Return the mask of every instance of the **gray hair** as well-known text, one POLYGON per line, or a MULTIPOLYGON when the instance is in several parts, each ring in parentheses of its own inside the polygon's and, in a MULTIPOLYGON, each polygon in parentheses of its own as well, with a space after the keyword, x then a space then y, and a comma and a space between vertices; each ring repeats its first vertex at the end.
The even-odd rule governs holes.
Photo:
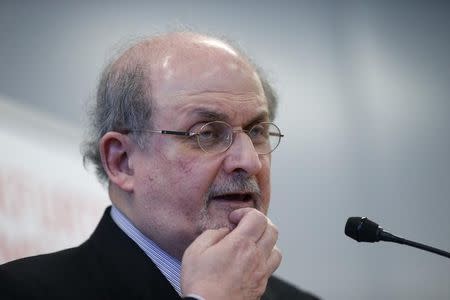
MULTIPOLYGON (((143 130, 150 128, 152 110, 151 106, 152 102, 148 70, 141 60, 134 56, 124 62, 121 58, 127 54, 126 53, 108 64, 104 69, 101 75, 97 90, 95 102, 88 112, 90 127, 81 148, 83 159, 83 163, 85 167, 90 163, 94 166, 98 178, 101 183, 108 184, 108 177, 103 167, 99 149, 99 141, 108 131, 119 131, 125 129, 134 129, 130 133, 131 137, 138 145, 143 150, 147 144, 143 130)), ((270 120, 274 120, 277 106, 277 97, 274 90, 260 68, 258 67, 248 59, 248 60, 254 67, 259 76, 268 104, 270 120)), ((242 51, 238 51, 245 57, 248 58, 242 51)))

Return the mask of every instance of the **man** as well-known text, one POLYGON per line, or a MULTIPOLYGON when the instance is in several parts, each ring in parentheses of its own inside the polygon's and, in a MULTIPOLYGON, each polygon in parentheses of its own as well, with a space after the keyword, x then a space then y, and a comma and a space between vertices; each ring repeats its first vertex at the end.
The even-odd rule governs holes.
POLYGON ((0 268, 0 283, 4 294, 17 298, 124 299, 178 299, 182 297, 211 300, 222 299, 313 299, 313 297, 272 276, 282 260, 276 244, 277 229, 266 216, 270 198, 270 153, 277 147, 282 135, 277 126, 272 123, 276 102, 270 88, 246 57, 223 41, 204 35, 184 32, 167 34, 140 42, 123 53, 105 69, 98 88, 97 100, 93 113, 93 134, 86 145, 84 158, 96 165, 98 176, 107 183, 112 208, 108 208, 91 238, 79 247, 52 254, 29 258, 6 264, 0 268))

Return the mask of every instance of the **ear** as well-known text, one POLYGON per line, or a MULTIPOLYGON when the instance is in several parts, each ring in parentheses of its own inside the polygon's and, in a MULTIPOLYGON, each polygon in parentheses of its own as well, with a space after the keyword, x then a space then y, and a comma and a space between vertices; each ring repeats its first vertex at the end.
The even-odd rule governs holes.
POLYGON ((101 139, 99 145, 99 150, 103 167, 108 176, 110 181, 125 191, 129 192, 133 192, 133 179, 134 171, 130 159, 131 150, 134 148, 134 144, 128 136, 117 132, 107 132, 101 139))

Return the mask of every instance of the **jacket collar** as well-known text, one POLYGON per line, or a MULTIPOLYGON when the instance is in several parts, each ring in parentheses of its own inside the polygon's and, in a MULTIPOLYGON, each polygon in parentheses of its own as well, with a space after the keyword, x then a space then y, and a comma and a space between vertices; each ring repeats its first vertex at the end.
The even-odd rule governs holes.
POLYGON ((135 242, 131 239, 115 224, 110 215, 111 207, 108 207, 105 212, 96 229, 86 243, 86 246, 94 248, 93 259, 103 273, 99 275, 104 282, 103 286, 105 290, 104 292, 112 298, 116 298, 123 295, 123 299, 151 299, 157 296, 166 299, 180 299, 178 294, 151 260, 135 242))

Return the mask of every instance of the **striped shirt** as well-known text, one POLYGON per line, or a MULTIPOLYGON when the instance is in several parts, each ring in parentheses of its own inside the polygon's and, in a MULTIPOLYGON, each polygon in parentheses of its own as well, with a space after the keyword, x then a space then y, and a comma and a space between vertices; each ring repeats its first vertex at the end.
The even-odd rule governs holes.
POLYGON ((180 274, 181 276, 181 262, 160 248, 155 242, 148 238, 137 229, 126 216, 113 205, 112 204, 111 215, 113 220, 124 232, 128 236, 138 245, 155 264, 181 297, 180 274))

